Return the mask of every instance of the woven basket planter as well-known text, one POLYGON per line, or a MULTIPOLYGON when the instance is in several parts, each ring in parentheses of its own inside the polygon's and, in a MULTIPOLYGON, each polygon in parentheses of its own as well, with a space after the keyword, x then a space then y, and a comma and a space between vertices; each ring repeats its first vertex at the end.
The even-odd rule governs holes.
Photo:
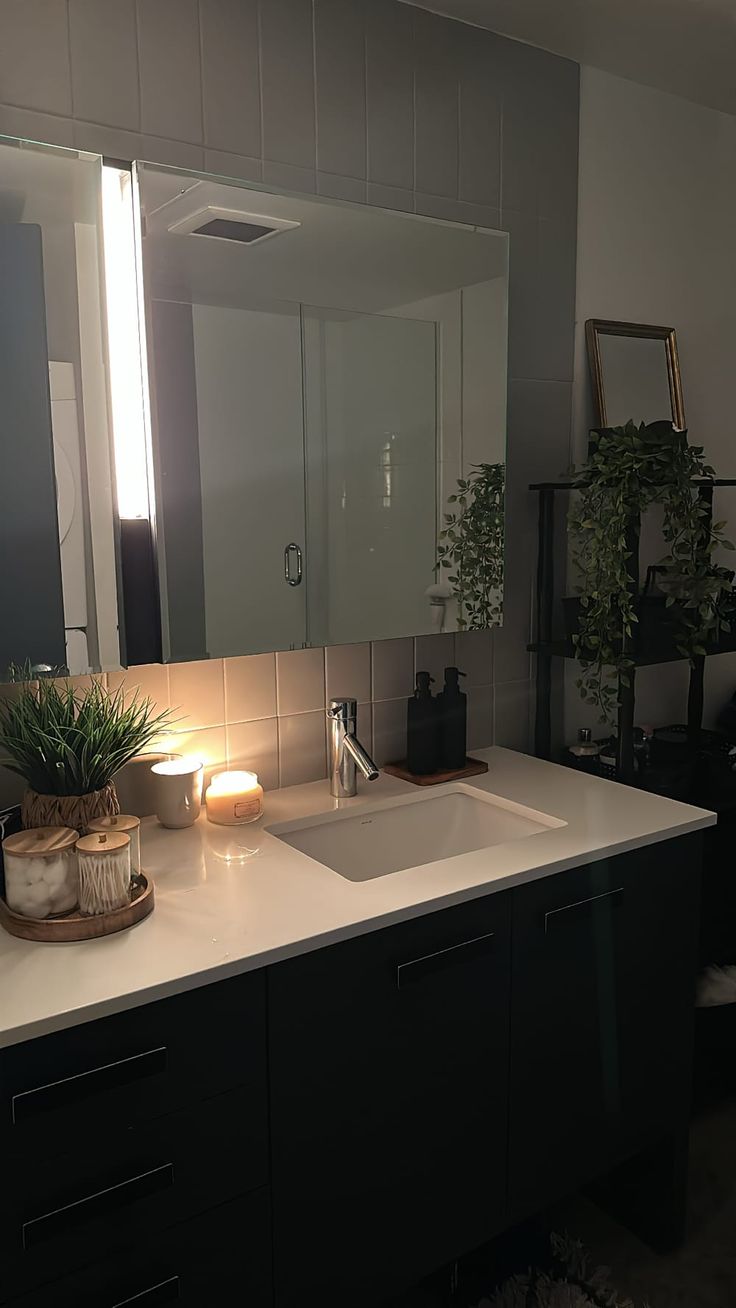
POLYGON ((79 796, 63 796, 39 794, 30 788, 26 789, 22 802, 21 817, 24 828, 49 827, 68 827, 84 834, 91 819, 107 816, 114 816, 121 811, 114 782, 110 781, 102 789, 79 796))

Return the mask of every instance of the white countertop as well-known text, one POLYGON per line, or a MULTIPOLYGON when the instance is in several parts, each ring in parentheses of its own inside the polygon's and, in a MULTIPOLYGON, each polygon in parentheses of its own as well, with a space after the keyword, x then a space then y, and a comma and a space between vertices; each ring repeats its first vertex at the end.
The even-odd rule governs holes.
MULTIPOLYGON (((168 832, 152 818, 143 822, 143 866, 155 880, 156 910, 135 928, 102 939, 68 944, 31 943, 0 933, 0 1048, 253 969, 398 921, 582 864, 713 825, 717 818, 711 813, 497 747, 478 753, 489 762, 489 773, 464 783, 561 819, 565 825, 486 849, 361 882, 351 882, 264 831, 267 825, 336 809, 325 781, 267 793, 264 819, 248 826, 227 829, 208 824, 204 816, 190 829, 168 832)), ((410 784, 382 774, 378 782, 363 786, 357 798, 340 802, 340 809, 374 804, 384 798, 418 792, 410 784)))

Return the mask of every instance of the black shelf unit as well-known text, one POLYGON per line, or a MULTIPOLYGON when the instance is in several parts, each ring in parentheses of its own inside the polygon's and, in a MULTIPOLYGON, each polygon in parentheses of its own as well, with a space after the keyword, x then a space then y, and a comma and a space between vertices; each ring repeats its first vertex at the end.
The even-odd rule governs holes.
MULTIPOLYGON (((574 490, 577 484, 573 479, 532 483, 528 489, 538 494, 538 555, 536 589, 536 639, 526 647, 536 655, 536 696, 535 753, 542 758, 551 758, 551 718, 552 662, 557 657, 572 659, 576 657, 572 641, 556 637, 554 632, 556 589, 555 567, 556 495, 574 490)), ((633 740, 636 668, 685 660, 674 648, 667 651, 632 650, 633 667, 629 673, 628 685, 619 680, 618 746, 617 778, 627 784, 632 784, 635 776, 633 740)), ((706 656, 736 651, 736 631, 708 647, 707 655, 695 657, 691 668, 688 698, 688 742, 696 748, 702 732, 704 673, 706 656)), ((711 511, 714 489, 736 486, 736 479, 717 479, 697 480, 692 483, 711 511)), ((632 521, 631 537, 632 553, 630 568, 632 590, 639 593, 638 524, 632 521)))

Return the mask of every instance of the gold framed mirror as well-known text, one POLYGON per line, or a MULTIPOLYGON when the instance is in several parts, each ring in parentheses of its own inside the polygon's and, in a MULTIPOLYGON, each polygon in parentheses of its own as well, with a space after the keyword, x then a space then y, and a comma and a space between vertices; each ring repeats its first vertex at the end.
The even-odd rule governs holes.
POLYGON ((586 338, 591 378, 599 425, 612 427, 622 425, 631 419, 636 423, 663 420, 670 412, 673 425, 683 429, 686 424, 675 328, 635 323, 593 319, 586 322, 586 338))

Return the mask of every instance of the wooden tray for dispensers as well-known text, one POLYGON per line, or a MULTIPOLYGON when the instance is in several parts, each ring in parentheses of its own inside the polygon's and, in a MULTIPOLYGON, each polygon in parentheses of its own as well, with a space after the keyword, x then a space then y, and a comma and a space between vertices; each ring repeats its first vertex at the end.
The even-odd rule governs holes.
POLYGON ((468 756, 465 768, 452 771, 440 771, 429 774, 417 775, 409 772, 404 762, 383 765, 383 771, 404 780, 420 786, 431 786, 484 774, 488 771, 488 763, 468 756))
POLYGON ((16 913, 0 897, 0 924, 13 936, 39 942, 63 942, 78 941, 100 937, 118 932, 136 924, 149 915, 154 907, 154 885, 151 879, 140 873, 134 877, 131 886, 131 896, 129 904, 104 914, 96 915, 83 915, 76 911, 60 916, 43 919, 35 919, 16 913))

